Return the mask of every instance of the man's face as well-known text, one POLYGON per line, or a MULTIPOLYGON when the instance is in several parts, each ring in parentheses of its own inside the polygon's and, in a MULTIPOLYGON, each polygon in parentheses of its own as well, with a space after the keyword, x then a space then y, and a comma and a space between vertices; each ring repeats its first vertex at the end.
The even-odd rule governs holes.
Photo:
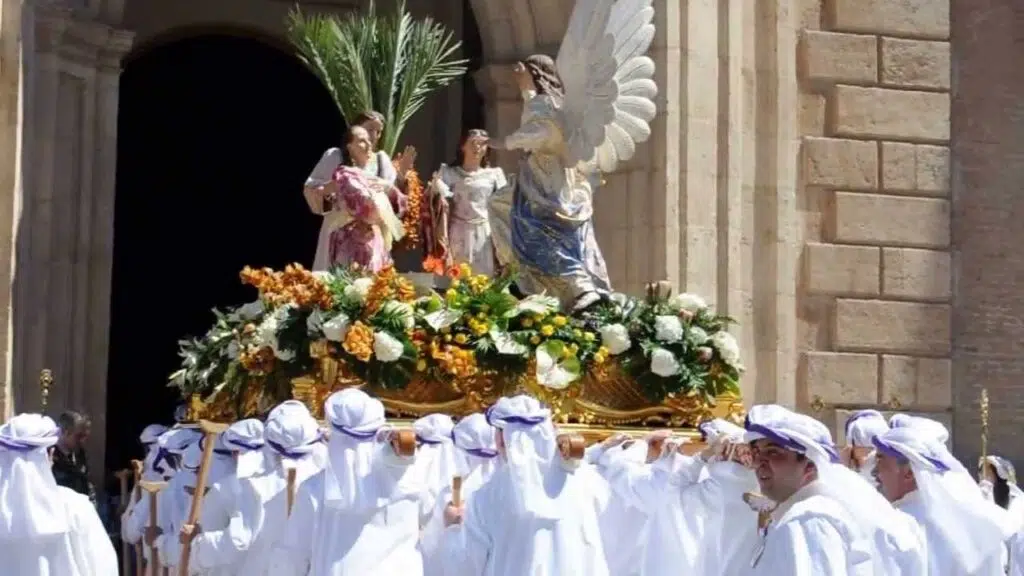
POLYGON ((878 451, 876 459, 875 475, 884 496, 891 502, 898 501, 915 488, 914 478, 912 470, 908 464, 891 455, 878 451))
POLYGON ((84 446, 90 436, 91 430, 91 424, 83 422, 67 430, 62 430, 61 434, 64 445, 72 449, 78 449, 84 446))
POLYGON ((759 439, 752 443, 752 457, 754 468, 762 493, 776 502, 782 502, 786 500, 809 481, 809 461, 769 440, 765 439, 759 439))

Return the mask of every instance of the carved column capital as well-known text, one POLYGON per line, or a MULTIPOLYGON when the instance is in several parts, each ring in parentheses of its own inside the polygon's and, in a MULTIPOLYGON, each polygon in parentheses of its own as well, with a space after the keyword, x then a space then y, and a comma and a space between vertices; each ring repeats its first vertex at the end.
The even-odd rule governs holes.
POLYGON ((100 49, 99 56, 99 70, 106 72, 111 72, 120 73, 122 60, 131 50, 134 44, 135 33, 131 31, 118 29, 112 29, 108 37, 106 44, 100 49))
POLYGON ((72 10, 62 5, 50 3, 34 5, 34 14, 36 51, 40 53, 53 53, 58 51, 63 42, 66 32, 72 25, 72 10))

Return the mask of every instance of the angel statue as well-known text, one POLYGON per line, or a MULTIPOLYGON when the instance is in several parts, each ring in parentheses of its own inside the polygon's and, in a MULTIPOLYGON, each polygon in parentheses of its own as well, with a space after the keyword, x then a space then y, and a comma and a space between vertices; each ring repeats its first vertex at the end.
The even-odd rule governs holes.
POLYGON ((513 134, 490 141, 491 147, 523 150, 517 173, 510 177, 509 185, 493 196, 489 204, 492 238, 499 266, 515 265, 519 270, 518 288, 525 293, 545 292, 558 298, 564 307, 582 310, 601 300, 611 291, 607 270, 592 227, 593 190, 602 172, 609 172, 634 155, 637 143, 650 137, 649 122, 656 116, 654 62, 645 55, 654 37, 652 0, 577 0, 556 60, 544 55, 532 55, 513 69, 525 102, 520 127, 513 134))

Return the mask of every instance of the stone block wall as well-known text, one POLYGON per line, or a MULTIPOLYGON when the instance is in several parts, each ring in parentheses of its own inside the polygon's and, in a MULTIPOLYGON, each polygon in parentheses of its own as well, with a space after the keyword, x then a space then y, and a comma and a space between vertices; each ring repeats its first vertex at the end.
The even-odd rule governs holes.
POLYGON ((842 425, 850 410, 866 407, 927 413, 949 423, 952 400, 951 330, 950 87, 949 3, 945 0, 801 0, 801 28, 797 54, 800 88, 801 171, 800 216, 803 245, 798 286, 798 346, 801 351, 796 408, 810 412, 830 423, 842 425))

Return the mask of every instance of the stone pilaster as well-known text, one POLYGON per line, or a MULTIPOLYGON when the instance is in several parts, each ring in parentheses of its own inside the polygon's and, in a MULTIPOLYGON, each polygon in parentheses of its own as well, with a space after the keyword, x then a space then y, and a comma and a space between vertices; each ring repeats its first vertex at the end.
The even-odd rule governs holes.
POLYGON ((27 155, 32 161, 25 174, 24 211, 21 223, 14 327, 15 333, 14 356, 19 360, 13 370, 18 411, 38 408, 37 375, 42 368, 51 368, 55 377, 48 410, 79 409, 90 414, 97 430, 90 448, 98 470, 102 470, 106 406, 106 376, 116 157, 118 79, 121 58, 131 46, 132 34, 99 23, 81 20, 69 10, 52 7, 36 7, 32 14, 32 53, 29 61, 31 102, 26 113, 27 155))

